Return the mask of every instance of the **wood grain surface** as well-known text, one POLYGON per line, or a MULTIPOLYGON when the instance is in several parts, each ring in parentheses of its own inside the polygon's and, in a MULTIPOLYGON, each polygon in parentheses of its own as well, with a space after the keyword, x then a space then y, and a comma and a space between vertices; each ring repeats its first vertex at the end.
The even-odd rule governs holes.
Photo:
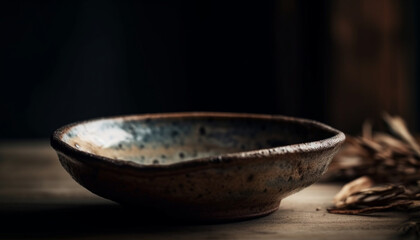
POLYGON ((0 142, 0 216, 2 220, 0 227, 0 239, 30 238, 35 239, 54 239, 58 238, 75 239, 359 239, 387 239, 396 237, 398 225, 405 219, 403 215, 391 212, 365 216, 329 215, 326 211, 335 193, 340 189, 340 184, 316 184, 283 200, 278 211, 268 216, 246 221, 214 224, 204 223, 184 222, 159 216, 149 212, 141 212, 127 209, 93 194, 74 182, 60 165, 55 153, 49 146, 48 141, 28 141, 24 142, 0 142))

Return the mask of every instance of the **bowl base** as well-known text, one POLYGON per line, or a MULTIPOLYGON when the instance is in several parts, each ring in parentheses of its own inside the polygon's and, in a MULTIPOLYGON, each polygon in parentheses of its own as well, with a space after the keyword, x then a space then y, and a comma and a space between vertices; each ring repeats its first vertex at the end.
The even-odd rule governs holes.
POLYGON ((149 207, 145 208, 130 204, 122 204, 127 210, 132 211, 139 213, 144 216, 152 216, 157 217, 161 220, 163 216, 167 221, 180 221, 184 222, 205 223, 220 223, 227 222, 240 221, 252 219, 266 216, 278 210, 280 203, 281 202, 277 202, 272 204, 266 205, 262 207, 255 207, 247 209, 228 210, 218 211, 210 211, 207 209, 198 209, 190 210, 192 209, 175 208, 165 209, 154 207, 149 207))

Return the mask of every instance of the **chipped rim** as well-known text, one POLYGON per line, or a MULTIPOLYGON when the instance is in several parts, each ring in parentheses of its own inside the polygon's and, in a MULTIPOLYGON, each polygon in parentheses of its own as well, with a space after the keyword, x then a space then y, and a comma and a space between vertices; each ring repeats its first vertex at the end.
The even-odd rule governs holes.
POLYGON ((128 115, 99 118, 75 122, 59 128, 52 133, 50 140, 51 145, 57 152, 65 155, 75 160, 90 164, 99 164, 103 166, 120 169, 130 169, 139 172, 151 172, 170 170, 184 170, 194 168, 205 168, 213 166, 215 164, 228 163, 235 159, 236 164, 243 163, 248 159, 259 159, 269 157, 281 156, 286 154, 314 152, 336 147, 342 144, 345 139, 344 133, 325 124, 312 120, 276 115, 237 113, 207 112, 183 112, 181 113, 162 113, 150 114, 128 115), (187 160, 170 164, 160 165, 149 165, 137 163, 133 161, 120 160, 94 154, 80 150, 70 145, 62 140, 62 136, 75 126, 95 121, 110 120, 128 121, 132 120, 186 118, 203 118, 210 117, 222 119, 231 118, 245 118, 296 123, 303 125, 309 125, 330 133, 335 134, 331 137, 315 141, 269 148, 265 148, 248 151, 237 152, 187 160))

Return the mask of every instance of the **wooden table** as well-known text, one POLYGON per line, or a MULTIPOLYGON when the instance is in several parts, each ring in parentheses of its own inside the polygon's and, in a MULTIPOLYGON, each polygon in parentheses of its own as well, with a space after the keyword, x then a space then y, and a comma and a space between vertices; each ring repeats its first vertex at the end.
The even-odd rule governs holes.
POLYGON ((49 146, 48 141, 33 141, 29 142, 0 142, 0 216, 3 222, 0 226, 0 239, 14 238, 37 238, 42 239, 64 237, 68 239, 76 238, 93 239, 260 239, 386 239, 396 235, 396 229, 405 217, 396 213, 384 213, 367 216, 352 216, 327 214, 326 209, 331 203, 331 199, 340 188, 338 184, 316 184, 283 200, 279 211, 265 217, 246 221, 220 224, 202 224, 184 223, 156 216, 131 211, 91 193, 75 183, 60 165, 54 152, 49 146))

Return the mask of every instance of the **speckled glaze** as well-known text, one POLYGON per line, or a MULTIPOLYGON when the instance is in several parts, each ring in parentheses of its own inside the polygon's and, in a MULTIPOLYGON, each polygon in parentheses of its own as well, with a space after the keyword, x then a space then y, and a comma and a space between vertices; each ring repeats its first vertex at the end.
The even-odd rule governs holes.
POLYGON ((280 116, 249 114, 215 113, 173 113, 126 116, 92 120, 68 125, 56 130, 51 137, 51 144, 56 151, 62 165, 78 183, 98 195, 125 205, 155 209, 166 214, 208 220, 229 220, 249 218, 268 214, 278 209, 281 200, 287 196, 300 190, 317 181, 326 170, 333 156, 338 150, 345 138, 343 133, 323 124, 313 121, 280 116))

